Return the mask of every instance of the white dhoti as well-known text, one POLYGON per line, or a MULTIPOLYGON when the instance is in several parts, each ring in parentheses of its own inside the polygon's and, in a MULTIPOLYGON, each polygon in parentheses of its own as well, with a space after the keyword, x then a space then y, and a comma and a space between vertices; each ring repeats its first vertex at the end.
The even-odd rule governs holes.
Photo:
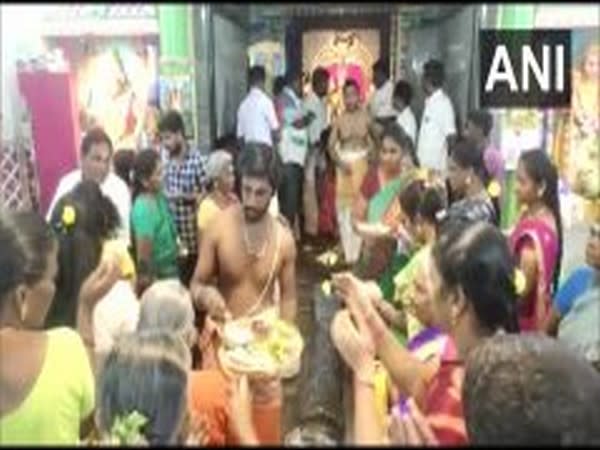
POLYGON ((336 207, 338 226, 346 263, 353 264, 358 260, 362 243, 362 238, 354 232, 352 225, 352 208, 360 191, 361 186, 368 169, 368 152, 365 150, 343 150, 338 153, 341 160, 350 165, 351 169, 351 174, 347 175, 339 169, 337 170, 336 181, 336 207))

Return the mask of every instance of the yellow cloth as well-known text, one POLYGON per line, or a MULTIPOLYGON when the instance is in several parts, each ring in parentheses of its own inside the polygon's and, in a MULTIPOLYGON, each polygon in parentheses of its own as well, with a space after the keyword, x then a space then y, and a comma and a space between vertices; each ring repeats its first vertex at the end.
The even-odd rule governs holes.
POLYGON ((221 210, 221 209, 211 197, 206 197, 201 203, 198 209, 197 218, 197 223, 198 229, 202 231, 206 229, 212 220, 221 210))
POLYGON ((17 409, 0 418, 0 444, 4 446, 9 445, 60 445, 71 446, 79 443, 80 423, 91 414, 94 408, 94 377, 87 354, 79 334, 70 328, 63 327, 47 331, 48 336, 46 356, 41 370, 29 394, 17 409))
POLYGON ((127 243, 118 239, 104 241, 103 250, 103 258, 112 253, 118 258, 123 278, 134 278, 136 273, 134 262, 128 250, 127 243))
POLYGON ((389 385, 389 376, 387 371, 380 362, 377 362, 374 376, 375 398, 378 420, 382 430, 384 431, 389 408, 389 399, 390 395, 388 387, 389 385))
POLYGON ((336 201, 338 207, 350 207, 356 200, 361 188, 364 178, 367 173, 369 167, 368 162, 368 151, 339 150, 339 155, 340 159, 350 164, 352 171, 351 175, 347 175, 339 169, 336 171, 336 201))

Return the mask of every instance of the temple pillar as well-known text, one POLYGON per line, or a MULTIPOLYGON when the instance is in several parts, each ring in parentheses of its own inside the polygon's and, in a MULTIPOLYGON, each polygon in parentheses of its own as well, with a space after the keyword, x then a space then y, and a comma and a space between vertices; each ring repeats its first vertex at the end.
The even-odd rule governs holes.
POLYGON ((194 49, 194 40, 192 22, 192 6, 183 4, 159 4, 158 9, 158 16, 160 36, 160 60, 159 64, 160 82, 160 104, 161 110, 175 109, 181 113, 185 123, 187 138, 198 141, 198 130, 196 116, 196 69, 194 49))

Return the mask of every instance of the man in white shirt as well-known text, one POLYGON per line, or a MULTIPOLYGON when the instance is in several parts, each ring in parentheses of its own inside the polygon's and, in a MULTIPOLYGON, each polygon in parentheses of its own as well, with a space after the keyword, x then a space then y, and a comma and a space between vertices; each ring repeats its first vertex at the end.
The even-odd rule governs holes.
POLYGON ((456 133, 455 115, 453 107, 449 98, 441 89, 444 82, 444 67, 442 63, 436 60, 430 60, 425 63, 422 81, 424 90, 426 95, 425 106, 419 132, 417 147, 418 158, 422 166, 445 173, 447 168, 448 146, 448 138, 456 133))
POLYGON ((376 89, 369 104, 369 110, 372 117, 378 121, 384 121, 396 116, 396 112, 393 107, 392 101, 393 91, 393 86, 392 82, 389 78, 389 67, 384 60, 380 59, 372 66, 373 74, 373 82, 376 89))
POLYGON ((283 164, 283 177, 278 191, 279 201, 279 208, 288 221, 291 227, 295 229, 296 219, 300 216, 303 196, 304 168, 308 154, 309 144, 308 127, 316 117, 314 113, 304 111, 301 99, 302 91, 302 74, 298 72, 291 72, 286 75, 286 84, 280 97, 280 110, 282 129, 279 150, 283 164))
POLYGON ((249 76, 250 90, 240 105, 237 114, 237 136, 241 141, 240 149, 244 143, 253 142, 266 144, 273 148, 278 139, 278 133, 280 126, 276 113, 273 101, 265 92, 265 82, 266 76, 264 66, 254 66, 250 69, 249 76))
POLYGON ((394 109, 398 112, 396 119, 397 124, 401 126, 404 132, 411 138, 413 145, 416 143, 417 131, 417 125, 415 117, 410 107, 413 94, 412 89, 409 83, 403 80, 399 80, 394 87, 393 100, 394 109))
POLYGON ((81 181, 92 180, 98 183, 104 195, 110 199, 118 211, 121 223, 118 237, 129 245, 130 241, 130 225, 131 196, 128 186, 121 178, 110 170, 113 149, 111 140, 104 130, 97 127, 87 132, 81 143, 81 169, 75 169, 61 178, 47 212, 46 220, 50 222, 53 209, 58 201, 66 194, 73 190, 81 181))
POLYGON ((312 73, 312 89, 304 103, 304 107, 305 111, 314 113, 315 118, 310 124, 308 128, 309 154, 308 154, 305 168, 303 204, 304 208, 304 230, 308 237, 316 237, 318 233, 318 217, 319 211, 318 207, 317 184, 316 180, 317 174, 317 167, 325 165, 325 154, 321 151, 322 147, 321 137, 323 132, 327 127, 327 109, 326 96, 328 92, 329 84, 329 75, 326 69, 319 67, 312 73))

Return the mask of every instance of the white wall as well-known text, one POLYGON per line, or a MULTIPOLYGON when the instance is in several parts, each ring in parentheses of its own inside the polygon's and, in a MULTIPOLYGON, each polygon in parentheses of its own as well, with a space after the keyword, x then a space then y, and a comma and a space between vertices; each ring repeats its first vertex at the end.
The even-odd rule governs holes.
POLYGON ((0 42, 1 46, 1 85, 2 109, 2 141, 15 139, 22 114, 25 106, 18 90, 16 71, 16 65, 17 59, 25 59, 45 51, 45 46, 40 33, 41 28, 40 23, 47 9, 47 5, 32 5, 0 4, 1 28, 0 42))

